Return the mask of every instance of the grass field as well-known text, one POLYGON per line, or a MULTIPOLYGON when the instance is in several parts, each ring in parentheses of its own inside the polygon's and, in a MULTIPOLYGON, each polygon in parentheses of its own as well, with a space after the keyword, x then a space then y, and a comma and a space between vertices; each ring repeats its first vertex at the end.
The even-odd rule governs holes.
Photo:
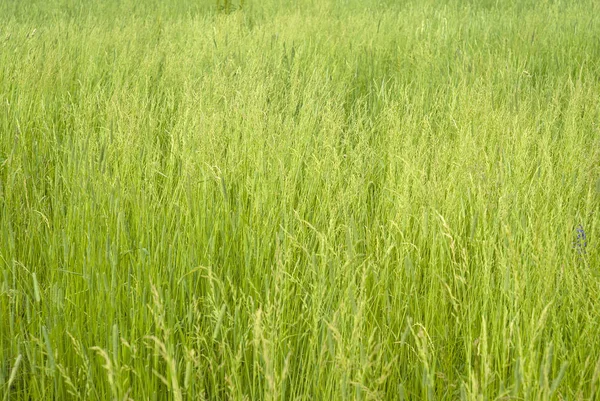
POLYGON ((600 4, 596 1, 532 1, 253 0, 226 2, 195 0, 0 0, 0 400, 600 400, 600 4))

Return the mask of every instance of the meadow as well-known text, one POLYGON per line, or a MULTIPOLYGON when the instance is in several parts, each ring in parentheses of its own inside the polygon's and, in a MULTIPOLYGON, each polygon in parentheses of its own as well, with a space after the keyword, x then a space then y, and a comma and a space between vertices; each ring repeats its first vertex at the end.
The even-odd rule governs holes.
POLYGON ((600 5, 597 1, 383 0, 143 0, 0 0, 0 400, 600 400, 600 5))

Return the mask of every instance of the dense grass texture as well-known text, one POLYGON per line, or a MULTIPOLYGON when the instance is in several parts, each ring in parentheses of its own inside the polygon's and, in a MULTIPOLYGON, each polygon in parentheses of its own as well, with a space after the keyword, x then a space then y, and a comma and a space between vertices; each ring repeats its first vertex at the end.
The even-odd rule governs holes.
POLYGON ((260 0, 233 1, 169 0, 2 0, 0 4, 0 400, 589 400, 600 398, 600 39, 600 4, 596 1, 492 1, 260 0))

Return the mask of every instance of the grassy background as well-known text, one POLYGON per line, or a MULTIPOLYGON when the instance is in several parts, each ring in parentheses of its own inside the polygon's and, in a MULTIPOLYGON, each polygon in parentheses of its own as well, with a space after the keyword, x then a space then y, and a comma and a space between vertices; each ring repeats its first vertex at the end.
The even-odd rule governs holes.
POLYGON ((5 400, 48 399, 180 400, 555 399, 592 399, 600 396, 600 211, 600 6, 594 1, 316 1, 246 1, 243 7, 191 0, 147 1, 3 0, 0 4, 0 396, 5 400), (588 242, 585 254, 574 248, 575 226, 583 225, 588 242))

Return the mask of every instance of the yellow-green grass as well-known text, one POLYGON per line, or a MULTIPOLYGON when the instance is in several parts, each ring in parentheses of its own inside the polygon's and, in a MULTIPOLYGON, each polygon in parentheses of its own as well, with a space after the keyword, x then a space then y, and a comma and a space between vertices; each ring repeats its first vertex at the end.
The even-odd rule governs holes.
POLYGON ((0 4, 0 399, 163 400, 495 400, 595 399, 600 396, 600 210, 600 5, 595 1, 287 1, 204 2, 196 0, 146 1, 3 0, 0 4), (579 224, 586 231, 587 247, 574 246, 579 224))

